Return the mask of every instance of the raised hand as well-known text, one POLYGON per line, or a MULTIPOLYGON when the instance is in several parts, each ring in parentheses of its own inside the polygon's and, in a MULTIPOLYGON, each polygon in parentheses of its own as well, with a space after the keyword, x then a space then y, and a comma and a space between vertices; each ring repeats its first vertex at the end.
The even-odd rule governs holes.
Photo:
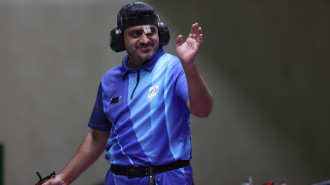
POLYGON ((192 25, 191 30, 185 42, 183 43, 182 44, 183 38, 182 34, 178 36, 176 43, 176 49, 177 55, 180 59, 183 65, 188 64, 194 63, 196 57, 198 53, 200 47, 203 41, 202 29, 199 27, 198 23, 196 23, 192 25))

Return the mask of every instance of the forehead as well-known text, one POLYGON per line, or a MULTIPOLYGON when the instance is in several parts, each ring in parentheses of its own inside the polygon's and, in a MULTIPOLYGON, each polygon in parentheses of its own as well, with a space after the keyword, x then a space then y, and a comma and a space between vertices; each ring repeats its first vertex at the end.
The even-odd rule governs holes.
MULTIPOLYGON (((145 25, 140 25, 136 26, 132 26, 125 29, 124 32, 128 32, 127 33, 131 31, 144 31, 144 30, 143 26, 147 26, 145 25)), ((157 26, 153 24, 146 24, 152 28, 157 29, 157 26)))

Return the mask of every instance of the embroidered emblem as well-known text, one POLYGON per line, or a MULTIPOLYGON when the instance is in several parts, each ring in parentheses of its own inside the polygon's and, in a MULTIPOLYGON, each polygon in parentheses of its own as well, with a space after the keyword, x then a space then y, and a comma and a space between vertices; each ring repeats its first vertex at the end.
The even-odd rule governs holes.
POLYGON ((150 87, 148 94, 148 100, 150 100, 156 97, 156 93, 157 93, 158 86, 152 86, 154 87, 150 87))

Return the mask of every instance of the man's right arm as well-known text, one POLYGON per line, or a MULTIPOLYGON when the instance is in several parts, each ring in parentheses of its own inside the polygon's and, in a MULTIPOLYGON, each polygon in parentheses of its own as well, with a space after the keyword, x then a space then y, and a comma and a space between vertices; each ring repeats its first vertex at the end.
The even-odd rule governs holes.
POLYGON ((89 167, 94 163, 105 150, 106 144, 108 139, 110 135, 110 131, 100 131, 92 129, 86 136, 72 160, 69 162, 62 172, 53 179, 47 181, 42 185, 59 185, 62 180, 68 185, 70 184, 78 177, 89 167))

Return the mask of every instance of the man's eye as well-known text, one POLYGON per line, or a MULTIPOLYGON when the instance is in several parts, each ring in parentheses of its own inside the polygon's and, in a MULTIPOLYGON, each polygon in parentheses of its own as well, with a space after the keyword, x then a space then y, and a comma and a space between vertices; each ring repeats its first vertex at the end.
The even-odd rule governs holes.
POLYGON ((131 33, 130 32, 130 36, 134 38, 135 38, 139 35, 135 32, 131 33))
POLYGON ((157 29, 153 29, 149 30, 152 31, 148 33, 147 36, 153 36, 155 34, 156 30, 157 29))
POLYGON ((141 34, 141 32, 139 31, 132 31, 134 32, 130 32, 129 34, 132 38, 136 38, 140 36, 141 34))

